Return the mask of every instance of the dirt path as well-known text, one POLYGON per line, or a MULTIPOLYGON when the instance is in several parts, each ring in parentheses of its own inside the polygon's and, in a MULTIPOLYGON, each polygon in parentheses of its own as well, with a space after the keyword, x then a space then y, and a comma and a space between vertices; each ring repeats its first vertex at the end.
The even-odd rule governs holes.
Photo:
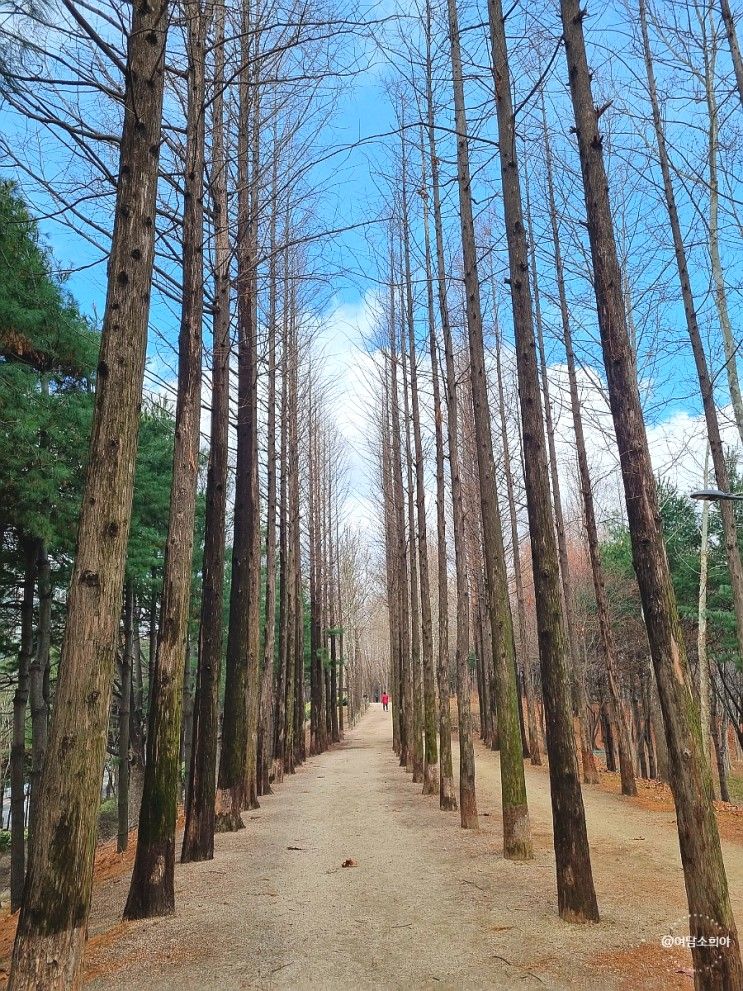
MULTIPOLYGON (((691 977, 678 971, 687 963, 660 947, 660 935, 684 913, 683 885, 672 814, 647 811, 594 788, 585 792, 602 923, 587 927, 568 926, 556 918, 548 776, 544 770, 528 768, 528 786, 536 846, 536 862, 527 865, 505 862, 500 854, 498 756, 479 748, 477 774, 482 826, 477 835, 461 831, 457 814, 440 813, 437 798, 423 798, 390 750, 391 718, 375 705, 339 749, 309 761, 262 803, 260 811, 245 814, 246 830, 218 838, 214 862, 176 868, 177 916, 124 926, 118 922, 129 882, 125 875, 97 888, 91 923, 92 944, 88 956, 89 991, 186 991, 193 988, 227 991, 252 988, 349 989, 583 989, 621 991, 693 989, 691 977), (357 866, 340 866, 350 857, 357 866)), ((726 843, 726 863, 739 921, 743 923, 743 846, 726 843)))

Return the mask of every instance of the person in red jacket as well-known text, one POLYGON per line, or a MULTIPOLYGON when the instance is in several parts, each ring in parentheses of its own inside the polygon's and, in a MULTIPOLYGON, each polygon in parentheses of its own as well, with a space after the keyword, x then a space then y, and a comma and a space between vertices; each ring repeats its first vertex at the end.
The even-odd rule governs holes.
POLYGON ((382 695, 381 699, 383 706, 383 711, 388 711, 389 703, 389 696, 385 690, 382 695))

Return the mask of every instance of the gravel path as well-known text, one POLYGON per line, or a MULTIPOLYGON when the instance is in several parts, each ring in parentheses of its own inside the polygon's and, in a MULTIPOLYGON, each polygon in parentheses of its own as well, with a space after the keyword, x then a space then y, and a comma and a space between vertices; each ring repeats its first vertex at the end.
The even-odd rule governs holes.
MULTIPOLYGON (((88 957, 88 991, 170 991, 250 989, 452 989, 636 991, 694 989, 684 963, 660 948, 660 937, 684 912, 683 881, 672 814, 646 811, 598 789, 587 789, 585 797, 602 922, 592 926, 569 926, 556 916, 548 777, 545 770, 526 768, 536 852, 533 864, 504 862, 500 852, 498 756, 478 747, 477 782, 482 824, 478 834, 460 830, 458 813, 440 813, 437 798, 423 798, 390 750, 391 718, 374 705, 341 746, 308 762, 261 802, 261 810, 245 814, 246 830, 218 837, 214 862, 176 867, 176 916, 124 925, 118 922, 129 882, 126 875, 97 888, 90 927, 94 938, 88 957)), ((739 922, 743 924, 743 846, 726 843, 726 864, 739 922)))

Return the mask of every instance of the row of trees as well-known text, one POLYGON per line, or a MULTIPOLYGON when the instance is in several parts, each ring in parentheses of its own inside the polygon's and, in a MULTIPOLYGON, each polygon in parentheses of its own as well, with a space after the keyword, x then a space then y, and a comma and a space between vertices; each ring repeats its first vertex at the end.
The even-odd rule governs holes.
MULTIPOLYGON (((446 526, 453 524, 456 614, 456 685, 460 751, 459 802, 462 827, 477 827, 469 663, 477 686, 482 736, 500 751, 504 856, 525 861, 533 856, 522 757, 539 762, 541 716, 550 771, 559 911, 565 920, 598 920, 580 782, 598 781, 593 748, 602 701, 608 762, 620 769, 622 793, 637 794, 635 775, 661 772, 673 790, 693 936, 708 938, 719 925, 731 933, 730 952, 711 969, 703 951, 694 951, 697 988, 736 988, 743 975, 714 812, 710 752, 719 755, 728 714, 739 724, 738 672, 741 657, 740 538, 731 501, 720 500, 710 537, 708 507, 700 525, 692 503, 655 481, 643 410, 632 312, 628 308, 627 275, 620 258, 601 123, 609 105, 596 106, 584 35, 585 11, 569 0, 560 4, 560 40, 523 98, 513 80, 507 18, 498 1, 488 3, 487 40, 499 175, 497 218, 503 237, 478 228, 473 199, 473 145, 479 152, 482 132, 470 138, 458 4, 449 0, 445 12, 427 3, 407 44, 406 70, 394 90, 403 138, 391 186, 387 260, 382 271, 388 294, 379 306, 379 472, 387 581, 395 751, 427 793, 437 769, 441 808, 453 808, 448 665, 434 662, 418 374, 426 366, 436 446, 437 538, 440 558, 446 556, 446 526), (575 276, 565 270, 565 228, 573 226, 557 205, 554 150, 546 108, 546 78, 560 69, 559 50, 563 45, 579 167, 574 181, 583 190, 584 248, 624 494, 624 522, 609 531, 600 523, 585 428, 585 373, 575 348, 575 276), (453 261, 460 277, 452 284, 445 256, 437 109, 442 75, 450 80, 455 140, 459 235, 453 261), (565 387, 559 406, 569 414, 576 457, 579 528, 566 524, 565 475, 556 453, 555 407, 545 345, 548 327, 561 345, 565 387), (537 146, 544 158, 541 213, 547 228, 537 236, 521 149, 537 146), (506 352, 498 322, 499 291, 492 254, 504 251, 515 345, 506 352), (524 482, 530 548, 522 546, 523 519, 515 499, 524 482), (639 644, 615 633, 629 613, 637 623, 639 644), (511 363, 515 368, 518 417, 506 407, 511 363), (540 675, 531 670, 528 633, 535 623, 540 675), (437 670, 440 708, 438 770, 433 705, 437 670), (709 596, 710 553, 715 556, 715 606, 709 596), (419 141, 410 138, 406 118, 421 121, 419 141), (556 287, 545 312, 542 279, 556 287), (639 708, 633 678, 639 672, 643 705, 639 708), (409 188, 418 189, 420 206, 412 208, 409 188), (511 536, 511 559, 507 562, 504 529, 511 536), (463 327, 464 344, 460 348, 452 329, 463 327), (507 420, 520 425, 515 439, 507 420)), ((643 2, 637 12, 661 191, 672 238, 669 257, 675 263, 716 485, 728 493, 735 483, 734 456, 723 447, 721 414, 698 321, 655 81, 648 12, 643 2)), ((445 568, 438 573, 438 656, 446 658, 449 579, 445 568)), ((725 351, 732 416, 740 428, 735 345, 725 351)), ((722 343, 730 331, 720 313, 722 343)))
POLYGON ((33 327, 12 311, 2 323, 4 401, 19 414, 1 438, 14 458, 3 464, 3 547, 8 556, 6 646, 18 655, 14 778, 14 835, 13 904, 21 907, 10 986, 70 989, 79 985, 93 876, 93 854, 104 764, 113 751, 117 772, 120 849, 126 849, 132 817, 138 825, 133 874, 124 916, 138 918, 173 912, 177 805, 186 793, 182 861, 210 859, 216 832, 243 828, 242 814, 307 758, 335 744, 361 711, 375 673, 364 640, 371 609, 365 547, 345 517, 346 459, 319 341, 322 279, 316 270, 307 150, 334 99, 332 57, 337 40, 320 17, 307 22, 302 12, 188 1, 134 7, 123 35, 108 14, 67 4, 60 29, 43 6, 30 11, 40 44, 27 47, 9 37, 6 98, 18 114, 80 142, 71 172, 93 166, 90 203, 51 184, 44 190, 100 240, 98 217, 115 187, 106 302, 100 334, 93 333, 60 287, 19 198, 8 189, 10 208, 22 215, 13 230, 34 256, 26 300, 18 291, 19 269, 11 252, 2 287, 12 306, 33 308, 33 327), (25 672, 42 656, 44 741, 38 745, 33 693, 30 837, 24 887, 25 672), (120 142, 82 121, 51 69, 66 31, 78 47, 76 64, 67 67, 94 116, 113 110, 122 117, 120 142), (177 352, 175 382, 146 360, 150 319, 163 347, 177 352), (140 412, 146 376, 151 388, 175 401, 140 412), (11 600, 21 588, 21 643, 11 600), (47 312, 38 314, 46 291, 52 297, 47 312), (42 544, 54 567, 39 564, 42 544), (111 146, 118 150, 118 166, 111 172, 111 146), (119 72, 124 88, 104 81, 119 72), (178 306, 177 334, 168 304, 178 306), (29 85, 31 64, 40 85, 29 85))

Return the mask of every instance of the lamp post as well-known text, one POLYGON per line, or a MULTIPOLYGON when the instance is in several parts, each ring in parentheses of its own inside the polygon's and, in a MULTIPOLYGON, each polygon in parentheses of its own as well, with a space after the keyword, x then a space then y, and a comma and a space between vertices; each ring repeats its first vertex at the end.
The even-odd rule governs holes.
POLYGON ((690 493, 690 498, 697 500, 714 502, 725 501, 739 501, 743 502, 743 493, 737 493, 727 492, 717 489, 704 489, 690 493))

